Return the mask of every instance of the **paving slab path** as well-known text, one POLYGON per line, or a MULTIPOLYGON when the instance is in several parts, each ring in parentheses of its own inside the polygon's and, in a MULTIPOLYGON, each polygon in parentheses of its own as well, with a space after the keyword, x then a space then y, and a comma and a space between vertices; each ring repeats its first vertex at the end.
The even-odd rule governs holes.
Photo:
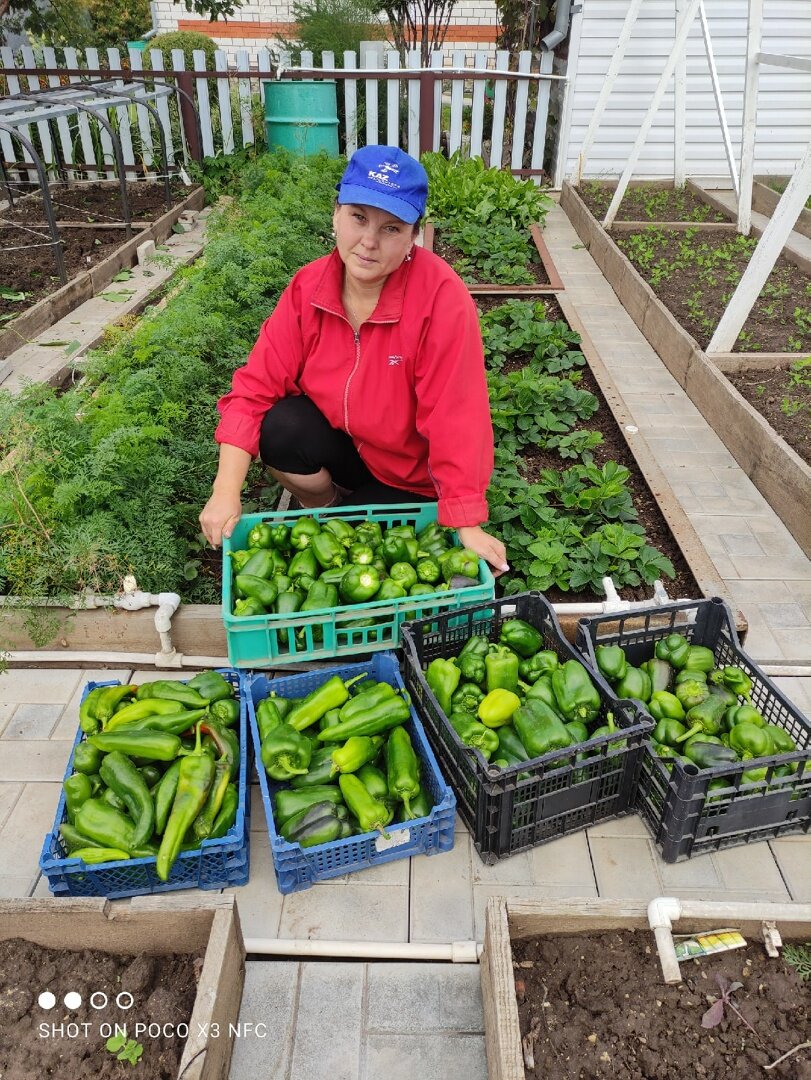
MULTIPOLYGON (((248 884, 235 890, 245 937, 432 942, 482 938, 485 903, 492 894, 524 898, 597 897, 647 899, 665 893, 690 898, 811 903, 811 837, 795 837, 707 854, 678 865, 663 864, 640 817, 632 815, 571 835, 488 868, 478 857, 468 831, 459 821, 452 852, 397 861, 283 897, 276 889, 259 787, 252 785, 251 872, 248 884)), ((627 316, 558 206, 549 215, 545 237, 575 308, 729 590, 750 621, 748 651, 761 663, 808 664, 811 657, 811 565, 627 316)), ((234 1080, 298 1080, 412 1077, 484 1080, 486 1072, 477 967, 462 965, 306 962, 249 960, 240 1022, 268 1024, 268 1035, 253 1030, 237 1039, 231 1073, 234 1080)), ((80 695, 86 681, 112 679, 140 682, 155 677, 155 670, 11 669, 0 677, 0 896, 49 895, 37 865, 43 838, 52 825, 62 778, 77 725, 80 695)), ((811 716, 811 678, 778 678, 787 696, 811 716)), ((193 671, 162 673, 162 677, 189 678, 193 671)))

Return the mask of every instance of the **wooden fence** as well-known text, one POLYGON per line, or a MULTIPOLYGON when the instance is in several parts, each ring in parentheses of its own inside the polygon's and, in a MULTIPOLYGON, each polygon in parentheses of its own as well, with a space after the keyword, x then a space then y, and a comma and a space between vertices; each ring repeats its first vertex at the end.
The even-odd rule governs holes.
MULTIPOLYGON (((539 62, 527 51, 514 56, 503 50, 476 54, 474 68, 466 67, 463 51, 435 53, 428 68, 421 67, 418 50, 408 55, 404 66, 394 49, 364 60, 360 67, 355 52, 345 52, 341 68, 332 53, 323 53, 317 69, 312 53, 303 53, 299 67, 289 67, 289 58, 261 50, 251 58, 247 50, 216 51, 214 69, 207 68, 204 52, 194 51, 194 67, 187 70, 182 51, 173 49, 171 69, 165 67, 160 50, 119 50, 32 48, 0 48, 0 75, 5 77, 7 95, 60 86, 88 79, 136 79, 147 88, 160 81, 175 87, 175 95, 157 100, 157 112, 166 140, 170 168, 203 156, 230 155, 264 139, 262 82, 273 78, 335 77, 341 150, 350 153, 360 145, 379 142, 401 146, 415 156, 425 150, 459 151, 522 175, 542 176, 551 87, 566 78, 552 74, 552 54, 544 54, 539 62)), ((114 159, 109 134, 92 117, 85 114, 39 125, 33 139, 48 171, 112 177, 114 159)), ((159 171, 154 117, 144 105, 110 107, 107 115, 119 136, 128 176, 159 171)), ((6 167, 26 161, 28 156, 8 133, 0 131, 0 150, 6 167)))

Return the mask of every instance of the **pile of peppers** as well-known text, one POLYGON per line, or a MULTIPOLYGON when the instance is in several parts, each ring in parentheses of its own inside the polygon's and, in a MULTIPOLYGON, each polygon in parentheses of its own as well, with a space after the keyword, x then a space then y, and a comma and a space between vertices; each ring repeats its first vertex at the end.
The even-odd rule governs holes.
MULTIPOLYGON (((468 549, 452 546, 452 531, 431 522, 418 533, 412 525, 400 525, 383 530, 378 522, 364 519, 354 526, 340 517, 325 518, 322 522, 307 514, 298 518, 292 526, 262 522, 250 529, 247 548, 230 552, 234 597, 233 615, 243 617, 304 612, 428 594, 479 584, 479 557, 468 549)), ((357 625, 374 625, 370 618, 357 625)), ((321 640, 315 627, 314 640, 321 640)))
MULTIPOLYGON (((636 699, 656 722, 651 738, 652 749, 669 770, 678 759, 702 769, 744 763, 740 784, 762 784, 769 776, 775 780, 792 775, 797 769, 797 761, 769 768, 759 763, 761 759, 798 750, 794 740, 782 727, 768 722, 751 702, 752 680, 738 665, 716 666, 714 650, 706 646, 694 645, 683 634, 671 633, 656 642, 651 658, 635 667, 629 663, 623 649, 619 645, 596 646, 595 653, 598 666, 619 697, 636 699)), ((733 780, 716 777, 707 785, 710 792, 729 787, 733 780)))
MULTIPOLYGON (((602 706, 600 695, 584 665, 573 659, 561 662, 556 650, 544 648, 543 634, 527 622, 516 618, 501 622, 496 642, 481 634, 470 637, 456 656, 432 659, 424 675, 437 703, 463 744, 479 751, 490 765, 504 769, 612 733, 617 730, 611 713, 606 714, 604 723, 599 723, 602 706)), ((621 739, 608 743, 609 750, 624 745, 621 739)))
POLYGON ((274 819, 278 833, 287 841, 308 848, 376 830, 383 835, 388 824, 430 816, 433 803, 421 782, 420 762, 405 725, 410 715, 409 701, 389 683, 373 681, 363 674, 346 681, 334 675, 304 698, 285 698, 272 693, 257 704, 256 713, 262 763, 273 784, 274 819))
POLYGON ((171 680, 93 688, 80 705, 80 725, 85 737, 74 747, 73 772, 63 783, 67 820, 58 827, 68 858, 94 865, 145 857, 155 858, 157 877, 166 882, 179 853, 198 849, 204 840, 224 837, 235 823, 239 804, 238 782, 240 747, 237 730, 241 708, 233 687, 219 672, 207 671, 184 683, 171 680))

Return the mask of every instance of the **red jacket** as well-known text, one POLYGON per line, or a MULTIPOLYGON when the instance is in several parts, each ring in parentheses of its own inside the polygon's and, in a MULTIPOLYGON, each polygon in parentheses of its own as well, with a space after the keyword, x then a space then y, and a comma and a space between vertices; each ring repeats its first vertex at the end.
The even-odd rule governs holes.
POLYGON ((415 246, 412 258, 388 276, 375 310, 356 335, 344 311, 342 300, 343 265, 337 251, 298 270, 263 327, 245 366, 235 372, 231 391, 218 402, 221 419, 215 435, 217 442, 236 445, 256 457, 262 417, 282 397, 307 394, 335 428, 348 432, 372 476, 388 485, 438 499, 440 524, 456 527, 481 524, 488 516, 485 493, 493 467, 493 440, 481 336, 474 302, 461 280, 439 257, 415 246))

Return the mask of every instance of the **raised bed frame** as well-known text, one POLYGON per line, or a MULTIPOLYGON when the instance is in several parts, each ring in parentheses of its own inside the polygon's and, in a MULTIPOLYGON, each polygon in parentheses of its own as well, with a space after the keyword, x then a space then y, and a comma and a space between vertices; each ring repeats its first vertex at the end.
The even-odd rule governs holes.
MULTIPOLYGON (((171 233, 173 227, 186 210, 202 210, 204 203, 204 189, 199 186, 190 190, 190 194, 151 223, 132 223, 132 232, 121 246, 91 269, 81 273, 16 317, 11 324, 0 332, 0 361, 7 357, 22 345, 53 325, 78 306, 104 290, 119 271, 135 264, 137 248, 146 241, 152 240, 157 244, 162 243, 171 233)), ((82 227, 82 223, 72 223, 82 227)))
MULTIPOLYGON (((540 227, 534 223, 530 228, 530 234, 539 256, 542 265, 549 280, 549 284, 519 285, 479 284, 468 284, 467 288, 473 296, 491 296, 526 297, 550 295, 564 291, 565 287, 542 235, 540 227)), ((423 231, 423 246, 430 251, 434 251, 435 227, 433 222, 427 221, 423 231)))
MULTIPOLYGON (((766 366, 788 366, 798 354, 723 354, 708 356, 673 316, 587 208, 574 186, 564 181, 561 204, 579 236, 629 314, 673 376, 725 444, 731 454, 785 524, 805 554, 811 556, 811 468, 725 378, 723 371, 766 366)), ((693 185, 693 190, 704 198, 703 189, 693 185)))
POLYGON ((101 899, 17 899, 0 901, 0 941, 19 937, 47 948, 98 950, 115 954, 157 954, 188 953, 206 950, 185 1047, 177 1076, 187 1080, 227 1080, 235 1028, 239 1017, 245 970, 245 949, 235 898, 231 895, 206 897, 138 897, 125 906, 101 899), (207 1036, 212 1029, 220 1032, 217 1038, 207 1036))
MULTIPOLYGON (((515 995, 511 941, 546 935, 599 932, 609 930, 647 930, 651 936, 651 963, 657 963, 653 932, 649 930, 646 904, 642 902, 593 899, 518 901, 493 896, 487 904, 484 940, 480 971, 489 1080, 525 1080, 518 1008, 515 995)), ((682 905, 682 917, 673 925, 676 933, 687 933, 730 925, 738 927, 749 942, 762 941, 764 921, 775 922, 783 940, 808 941, 811 936, 811 905, 792 904, 724 903, 685 901, 682 905)), ((548 1077, 554 1077, 554 1068, 549 1068, 548 1077)))

